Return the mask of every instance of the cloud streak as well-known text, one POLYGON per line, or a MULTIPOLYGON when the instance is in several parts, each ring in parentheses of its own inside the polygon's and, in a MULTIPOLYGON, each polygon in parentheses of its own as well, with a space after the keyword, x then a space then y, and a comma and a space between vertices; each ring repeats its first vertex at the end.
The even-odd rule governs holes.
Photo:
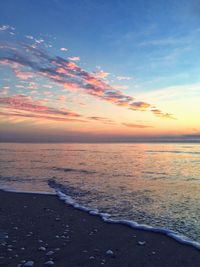
POLYGON ((0 97, 0 105, 8 112, 3 114, 6 115, 4 114, 15 116, 31 117, 46 118, 54 120, 69 120, 82 121, 83 123, 83 116, 77 113, 69 111, 70 110, 64 109, 58 109, 50 107, 47 106, 42 103, 42 101, 34 101, 31 96, 28 96, 21 94, 17 95, 16 95, 5 97, 0 97), (28 112, 32 114, 28 114, 25 112, 28 112), (19 113, 20 112, 18 111, 22 112, 24 113, 19 113), (18 113, 16 113, 17 110, 18 113))
POLYGON ((114 122, 108 118, 102 117, 94 117, 96 116, 90 117, 84 116, 66 109, 65 108, 59 109, 51 107, 46 106, 42 101, 37 101, 33 100, 31 96, 27 96, 22 94, 10 96, 5 97, 0 96, 0 105, 4 110, 0 114, 2 116, 16 117, 20 117, 32 119, 42 119, 55 121, 72 122, 82 122, 97 121, 106 124, 113 124, 114 122))
POLYGON ((147 125, 134 124, 128 123, 122 123, 123 125, 128 127, 135 128, 141 128, 139 129, 148 128, 155 128, 153 126, 147 125))
MULTIPOLYGON (((44 50, 22 43, 14 45, 9 44, 2 46, 2 56, 0 58, 0 64, 9 66, 13 69, 15 74, 21 79, 28 79, 31 75, 31 71, 34 75, 36 74, 50 79, 59 84, 63 85, 66 90, 81 90, 86 93, 96 97, 99 99, 107 101, 119 106, 124 106, 135 111, 146 111, 152 109, 151 112, 156 116, 163 118, 167 118, 172 119, 172 114, 164 113, 148 103, 141 101, 136 101, 134 97, 126 95, 120 91, 111 86, 103 80, 93 74, 88 72, 81 68, 74 62, 57 56, 53 57, 47 54, 44 50), (28 68, 30 71, 23 72, 21 68, 28 68)), ((126 79, 129 77, 120 77, 120 79, 126 79)))

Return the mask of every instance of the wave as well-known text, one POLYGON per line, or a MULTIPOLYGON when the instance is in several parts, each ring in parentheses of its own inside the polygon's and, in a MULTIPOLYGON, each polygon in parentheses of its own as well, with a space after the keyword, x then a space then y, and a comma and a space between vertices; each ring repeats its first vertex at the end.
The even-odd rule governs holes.
POLYGON ((171 150, 145 150, 145 152, 150 153, 168 153, 183 154, 187 154, 200 155, 200 152, 198 151, 187 151, 171 150))
POLYGON ((81 173, 88 174, 94 174, 97 172, 88 170, 81 169, 67 168, 55 167, 51 168, 56 171, 71 172, 81 173))
POLYGON ((118 220, 116 219, 112 219, 110 214, 102 212, 101 212, 97 209, 87 207, 76 202, 71 196, 66 194, 62 192, 60 185, 58 186, 57 182, 52 180, 51 182, 54 182, 54 184, 52 183, 48 185, 55 191, 53 192, 49 192, 21 191, 4 187, 3 189, 1 186, 0 190, 7 192, 23 193, 36 194, 49 195, 53 195, 57 196, 60 200, 65 202, 66 204, 71 206, 75 208, 89 213, 90 215, 99 216, 104 222, 109 223, 116 224, 120 224, 128 226, 134 229, 138 229, 152 232, 159 233, 166 235, 174 239, 178 242, 184 244, 189 245, 199 250, 200 250, 200 243, 197 242, 192 240, 187 237, 176 232, 165 228, 154 227, 144 224, 138 224, 137 222, 130 220, 126 220, 122 219, 118 220))
POLYGON ((157 233, 161 233, 170 237, 174 239, 178 242, 184 244, 190 245, 194 247, 199 250, 200 250, 200 243, 196 241, 194 241, 189 238, 174 231, 165 228, 157 227, 153 227, 149 225, 144 224, 140 224, 136 222, 131 220, 117 219, 112 219, 110 214, 102 212, 101 213, 98 209, 90 208, 76 202, 70 195, 66 194, 66 187, 63 185, 59 184, 54 180, 49 181, 49 186, 53 189, 54 189, 56 194, 59 198, 59 199, 63 201, 67 204, 72 206, 77 209, 88 212, 91 215, 99 216, 104 222, 116 224, 120 224, 128 226, 132 228, 137 229, 154 232, 157 233))

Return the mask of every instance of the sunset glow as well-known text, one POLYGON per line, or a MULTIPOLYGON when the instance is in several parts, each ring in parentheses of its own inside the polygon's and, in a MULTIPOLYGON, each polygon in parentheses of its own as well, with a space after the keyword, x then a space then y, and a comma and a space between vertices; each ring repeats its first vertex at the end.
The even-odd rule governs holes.
POLYGON ((22 139, 28 141, 101 141, 182 140, 199 140, 200 129, 198 116, 200 109, 198 97, 200 96, 199 84, 199 65, 198 61, 200 33, 199 28, 199 17, 194 15, 193 5, 185 1, 185 5, 172 3, 165 14, 160 4, 150 6, 147 1, 143 7, 139 2, 127 1, 118 3, 95 1, 86 1, 84 7, 81 1, 70 2, 60 1, 43 1, 39 9, 36 1, 29 6, 26 1, 14 4, 10 8, 9 1, 0 3, 2 13, 0 23, 0 36, 1 40, 0 51, 1 86, 0 91, 0 119, 3 141, 18 141, 22 139), (30 24, 23 24, 23 18, 28 15, 30 24), (78 16, 79 20, 74 19, 78 16))

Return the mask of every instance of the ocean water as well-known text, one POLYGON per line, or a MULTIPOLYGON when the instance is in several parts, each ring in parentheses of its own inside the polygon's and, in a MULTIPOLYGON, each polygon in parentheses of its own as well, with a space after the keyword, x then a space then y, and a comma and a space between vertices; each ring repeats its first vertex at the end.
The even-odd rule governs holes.
POLYGON ((138 223, 171 230, 184 235, 195 241, 200 242, 200 144, 156 144, 150 143, 140 144, 131 143, 127 144, 0 144, 0 165, 1 169, 0 180, 0 188, 19 191, 44 192, 53 193, 58 190, 69 196, 82 205, 111 214, 110 218, 132 220, 138 223))

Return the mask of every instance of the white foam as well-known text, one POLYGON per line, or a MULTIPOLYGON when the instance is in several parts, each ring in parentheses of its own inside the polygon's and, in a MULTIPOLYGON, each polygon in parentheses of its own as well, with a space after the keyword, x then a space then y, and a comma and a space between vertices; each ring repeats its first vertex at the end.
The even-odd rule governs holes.
POLYGON ((107 213, 102 213, 97 210, 99 209, 94 209, 87 207, 84 206, 76 202, 74 199, 58 190, 59 189, 55 189, 57 196, 67 204, 72 206, 77 209, 81 210, 86 211, 90 214, 95 216, 99 216, 104 222, 116 224, 121 224, 126 225, 132 228, 137 229, 154 232, 157 233, 161 233, 166 235, 174 239, 180 243, 190 245, 194 247, 199 250, 200 250, 200 243, 196 241, 194 241, 187 237, 171 230, 169 230, 165 228, 154 227, 144 224, 139 224, 136 222, 131 220, 127 220, 119 219, 121 220, 111 219, 111 215, 107 213))
POLYGON ((137 229, 154 232, 157 233, 161 233, 166 235, 174 239, 180 243, 190 245, 194 247, 199 250, 200 250, 200 243, 196 241, 194 241, 187 237, 171 230, 169 230, 165 228, 154 227, 144 224, 138 224, 137 222, 130 220, 125 220, 121 219, 119 220, 110 218, 111 216, 110 214, 106 213, 99 212, 98 209, 95 209, 87 207, 78 203, 70 196, 63 193, 57 189, 55 189, 55 193, 51 192, 45 192, 23 191, 19 191, 15 189, 9 189, 4 187, 3 189, 1 186, 0 190, 7 192, 21 193, 34 194, 49 195, 53 195, 58 196, 60 200, 64 201, 67 204, 77 209, 88 212, 91 215, 98 216, 105 222, 109 223, 126 225, 132 228, 137 229))
POLYGON ((4 187, 0 187, 0 190, 3 191, 7 192, 20 193, 31 194, 46 195, 57 195, 57 193, 53 192, 49 192, 41 191, 43 192, 37 191, 23 191, 16 189, 4 187))

